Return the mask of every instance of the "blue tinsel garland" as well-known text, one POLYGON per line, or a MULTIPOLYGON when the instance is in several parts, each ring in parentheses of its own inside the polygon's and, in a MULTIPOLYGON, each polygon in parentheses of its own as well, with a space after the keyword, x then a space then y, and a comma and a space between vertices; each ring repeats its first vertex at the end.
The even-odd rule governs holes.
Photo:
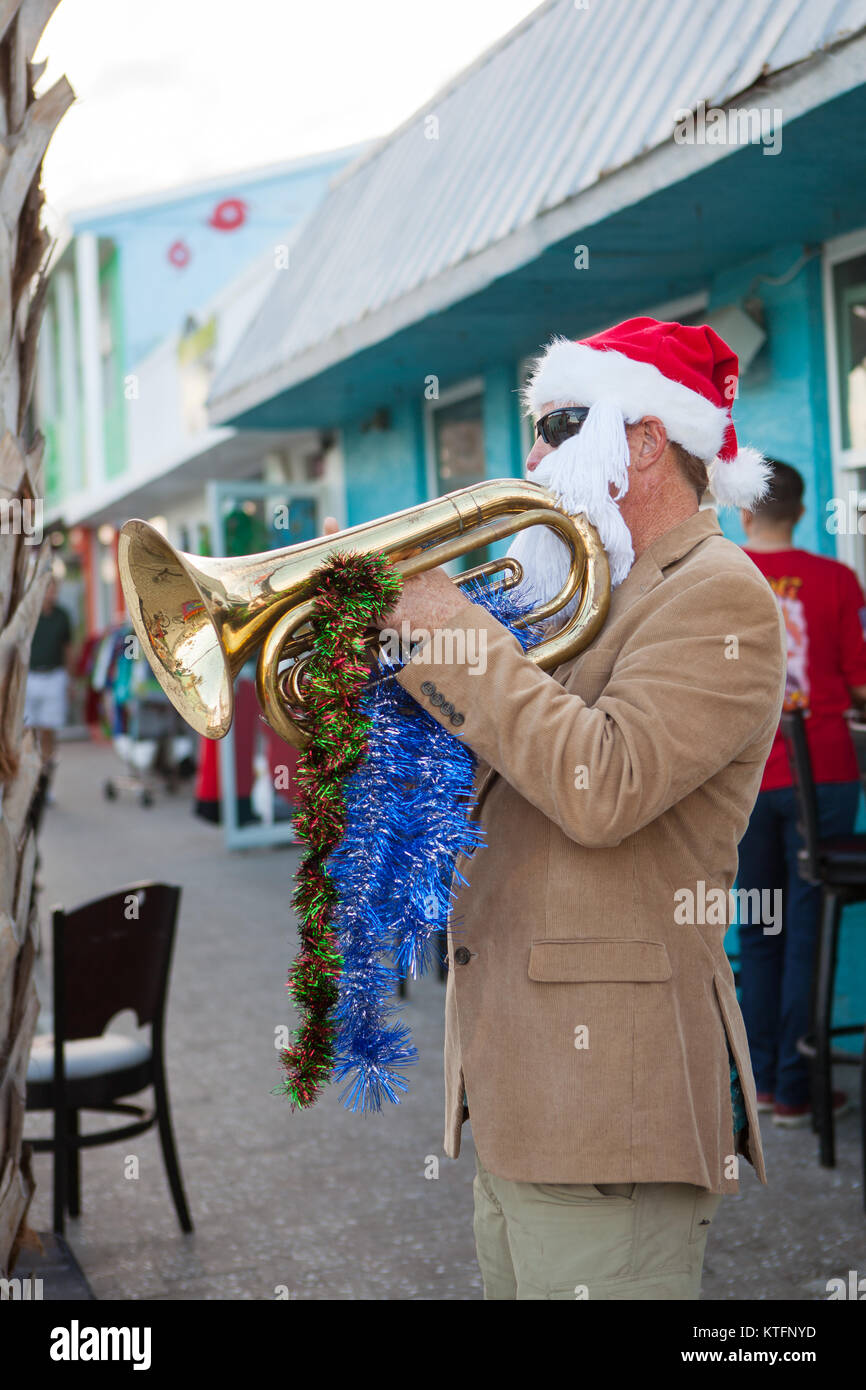
MULTIPOLYGON (((446 925, 455 859, 482 844, 482 832, 469 818, 476 759, 470 748, 422 709, 394 679, 381 679, 362 697, 361 710, 371 721, 367 759, 344 784, 347 821, 343 840, 325 861, 340 897, 332 919, 344 960, 335 1015, 338 1032, 334 1079, 348 1081, 340 1097, 351 1110, 379 1109, 384 1098, 396 1103, 409 1084, 400 1070, 418 1059, 408 1029, 395 1017, 394 988, 399 976, 417 977, 430 966, 433 939, 446 925)), ((538 639, 537 626, 512 627, 529 610, 498 585, 475 582, 468 594, 514 634, 525 648, 538 639)))

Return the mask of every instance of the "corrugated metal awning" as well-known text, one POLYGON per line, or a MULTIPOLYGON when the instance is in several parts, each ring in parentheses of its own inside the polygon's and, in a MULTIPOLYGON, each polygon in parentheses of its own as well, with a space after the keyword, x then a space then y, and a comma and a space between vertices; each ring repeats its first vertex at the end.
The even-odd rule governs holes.
POLYGON ((573 0, 549 0, 393 133, 340 175, 293 247, 290 269, 277 272, 260 311, 212 386, 210 403, 213 420, 225 420, 302 381, 367 345, 479 288, 473 272, 482 253, 520 237, 522 263, 531 258, 536 221, 670 139, 680 110, 727 104, 757 83, 866 28, 866 0, 668 0, 592 0, 587 9, 576 8, 573 0))

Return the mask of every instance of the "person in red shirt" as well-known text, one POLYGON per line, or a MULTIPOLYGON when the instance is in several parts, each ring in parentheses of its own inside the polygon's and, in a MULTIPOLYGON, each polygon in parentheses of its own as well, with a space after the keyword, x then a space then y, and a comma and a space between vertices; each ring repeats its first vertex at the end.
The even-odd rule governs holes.
MULTIPOLYGON (((793 547, 793 530, 803 513, 803 477, 787 464, 770 459, 773 475, 768 498, 741 517, 747 540, 745 550, 773 588, 783 614, 788 637, 786 709, 807 708, 806 732, 817 788, 820 837, 847 835, 854 830, 860 789, 857 760, 845 715, 850 706, 866 704, 866 602, 855 572, 838 561, 793 547)), ((801 880, 796 859, 803 842, 798 829, 799 812, 783 737, 777 732, 748 829, 739 847, 738 889, 781 890, 782 915, 780 931, 747 921, 740 923, 741 1007, 747 1031, 760 1111, 773 1112, 774 1124, 790 1127, 808 1123, 811 1115, 809 1063, 797 1052, 797 1039, 808 1031, 812 976, 821 900, 821 888, 801 880)), ((848 1105, 844 1093, 834 1092, 834 1110, 839 1115, 848 1105)))

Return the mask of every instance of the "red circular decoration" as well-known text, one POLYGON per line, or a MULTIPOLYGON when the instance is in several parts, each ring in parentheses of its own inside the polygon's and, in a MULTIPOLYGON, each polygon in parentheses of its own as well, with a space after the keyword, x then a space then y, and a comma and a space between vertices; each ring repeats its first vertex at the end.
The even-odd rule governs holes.
POLYGON ((186 243, 181 240, 177 240, 170 247, 167 254, 169 260, 176 268, 183 268, 188 264, 191 258, 191 253, 186 243))
POLYGON ((247 206, 245 202, 238 198, 227 198, 218 203, 215 207, 209 219, 209 225, 218 231, 234 231, 246 222, 247 206))

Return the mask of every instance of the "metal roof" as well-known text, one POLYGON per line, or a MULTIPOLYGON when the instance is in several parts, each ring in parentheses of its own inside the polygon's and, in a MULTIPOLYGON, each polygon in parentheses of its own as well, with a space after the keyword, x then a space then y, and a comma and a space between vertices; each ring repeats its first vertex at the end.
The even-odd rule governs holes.
POLYGON ((727 103, 754 84, 866 28, 866 0, 667 0, 589 0, 588 9, 577 8, 574 0, 548 0, 406 122, 339 174, 293 248, 289 269, 275 272, 270 293, 210 391, 214 419, 226 418, 308 377, 357 348, 341 338, 354 326, 383 317, 381 338, 393 331, 393 318, 382 311, 449 273, 454 280, 452 302, 462 296, 458 269, 553 209, 670 138, 679 110, 727 103), (430 138, 430 116, 438 121, 438 138, 430 138))

